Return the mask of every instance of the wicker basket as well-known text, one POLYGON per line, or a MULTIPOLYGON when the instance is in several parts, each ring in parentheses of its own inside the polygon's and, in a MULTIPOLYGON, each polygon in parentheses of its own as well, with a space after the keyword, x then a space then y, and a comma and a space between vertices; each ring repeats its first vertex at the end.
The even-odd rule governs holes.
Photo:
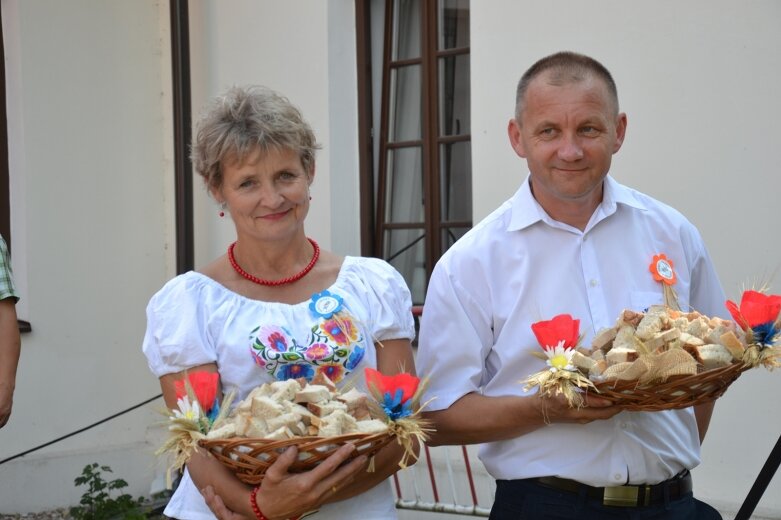
POLYGON ((302 472, 310 470, 327 458, 343 445, 351 441, 356 448, 350 458, 354 458, 366 454, 369 458, 390 442, 394 438, 390 433, 381 432, 376 434, 355 433, 332 437, 299 437, 283 440, 271 440, 259 438, 243 438, 237 437, 225 439, 203 440, 199 441, 199 445, 207 450, 224 465, 233 471, 242 482, 251 485, 259 485, 263 479, 265 472, 288 447, 296 445, 299 453, 298 460, 289 468, 289 472, 302 472))
POLYGON ((595 384, 599 397, 607 399, 629 411, 655 411, 685 408, 715 400, 725 392, 728 386, 738 378, 748 367, 742 363, 734 362, 727 366, 709 370, 693 375, 672 376, 664 382, 643 386, 638 386, 636 381, 609 381, 595 384))

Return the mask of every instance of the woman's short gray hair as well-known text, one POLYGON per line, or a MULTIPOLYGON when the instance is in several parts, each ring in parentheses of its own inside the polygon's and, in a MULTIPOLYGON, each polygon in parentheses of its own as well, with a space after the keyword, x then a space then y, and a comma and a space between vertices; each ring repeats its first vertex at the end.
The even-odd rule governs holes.
POLYGON ((226 161, 244 162, 255 150, 284 149, 298 153, 303 167, 310 174, 314 171, 315 153, 319 147, 311 127, 304 119, 300 111, 284 96, 264 86, 231 87, 207 106, 196 125, 196 132, 191 152, 191 159, 195 170, 204 180, 210 189, 219 189, 223 183, 222 167, 226 161))

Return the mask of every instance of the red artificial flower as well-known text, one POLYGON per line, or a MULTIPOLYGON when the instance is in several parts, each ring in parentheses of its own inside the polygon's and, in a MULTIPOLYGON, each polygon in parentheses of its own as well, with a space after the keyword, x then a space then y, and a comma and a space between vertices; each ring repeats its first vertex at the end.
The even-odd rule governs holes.
POLYGON ((579 319, 573 319, 571 315, 567 314, 560 314, 550 320, 533 323, 531 327, 540 345, 543 349, 556 347, 562 341, 564 341, 564 348, 573 348, 577 343, 579 335, 579 319))
MULTIPOLYGON (((219 374, 215 372, 199 371, 188 374, 189 382, 198 401, 202 408, 206 411, 210 410, 213 406, 216 400, 219 378, 219 374)), ((177 399, 184 397, 187 393, 183 379, 175 381, 175 390, 177 399)))
POLYGON ((768 295, 754 290, 744 291, 739 307, 731 300, 726 300, 726 306, 736 323, 745 330, 761 325, 774 323, 778 318, 781 308, 781 296, 777 295, 768 295))
POLYGON ((385 375, 378 371, 370 368, 365 368, 365 374, 367 385, 370 389, 373 387, 383 395, 387 393, 394 397, 398 389, 402 389, 402 393, 401 404, 410 399, 416 392, 420 382, 420 379, 408 373, 400 373, 391 376, 385 375))

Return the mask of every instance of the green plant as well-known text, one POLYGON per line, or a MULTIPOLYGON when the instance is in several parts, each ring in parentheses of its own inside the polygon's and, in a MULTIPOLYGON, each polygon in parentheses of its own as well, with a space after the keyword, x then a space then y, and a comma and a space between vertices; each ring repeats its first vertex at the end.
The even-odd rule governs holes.
POLYGON ((127 482, 119 478, 109 481, 104 480, 101 472, 112 473, 110 466, 100 466, 95 462, 84 467, 80 476, 74 480, 76 486, 87 486, 88 490, 82 495, 79 506, 70 508, 70 515, 77 520, 93 520, 126 519, 130 520, 145 519, 146 515, 144 509, 145 498, 134 499, 131 495, 123 493, 112 499, 112 491, 119 491, 128 486, 127 482))

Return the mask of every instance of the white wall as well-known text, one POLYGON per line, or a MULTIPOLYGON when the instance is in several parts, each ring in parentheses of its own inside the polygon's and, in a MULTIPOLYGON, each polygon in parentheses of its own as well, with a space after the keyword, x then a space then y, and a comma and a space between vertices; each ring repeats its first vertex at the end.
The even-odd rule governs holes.
MULTIPOLYGON (((729 297, 739 298, 744 285, 772 278, 774 292, 780 292, 781 243, 778 238, 778 196, 781 183, 777 155, 781 134, 781 106, 777 87, 781 82, 781 3, 773 0, 738 2, 723 0, 628 2, 617 0, 537 2, 498 1, 471 2, 472 138, 475 220, 483 217, 513 193, 526 174, 526 166, 510 149, 506 135, 506 123, 513 113, 515 86, 524 70, 540 57, 561 50, 573 50, 594 56, 611 70, 618 85, 621 108, 629 115, 626 142, 614 161, 611 172, 618 180, 646 192, 682 210, 701 230, 729 297)), ((758 369, 742 376, 718 403, 703 451, 703 463, 695 472, 695 494, 726 509, 739 507, 781 431, 781 414, 775 413, 774 396, 781 392, 781 375, 758 369)), ((775 477, 758 508, 781 515, 781 477, 775 477)))
MULTIPOLYGON (((12 238, 25 246, 13 251, 25 308, 23 317, 30 321, 34 332, 23 335, 13 413, 9 422, 0 432, 0 460, 98 421, 160 392, 158 386, 139 351, 145 325, 144 308, 149 297, 171 273, 171 221, 165 205, 171 203, 170 88, 167 22, 168 3, 82 0, 58 1, 32 0, 2 0, 8 67, 11 149, 12 238)), ((147 492, 152 468, 145 439, 147 426, 159 418, 149 407, 0 467, 0 513, 33 511, 55 505, 76 504, 81 493, 72 483, 85 464, 95 461, 112 466, 116 474, 132 482, 134 492, 147 492)))

